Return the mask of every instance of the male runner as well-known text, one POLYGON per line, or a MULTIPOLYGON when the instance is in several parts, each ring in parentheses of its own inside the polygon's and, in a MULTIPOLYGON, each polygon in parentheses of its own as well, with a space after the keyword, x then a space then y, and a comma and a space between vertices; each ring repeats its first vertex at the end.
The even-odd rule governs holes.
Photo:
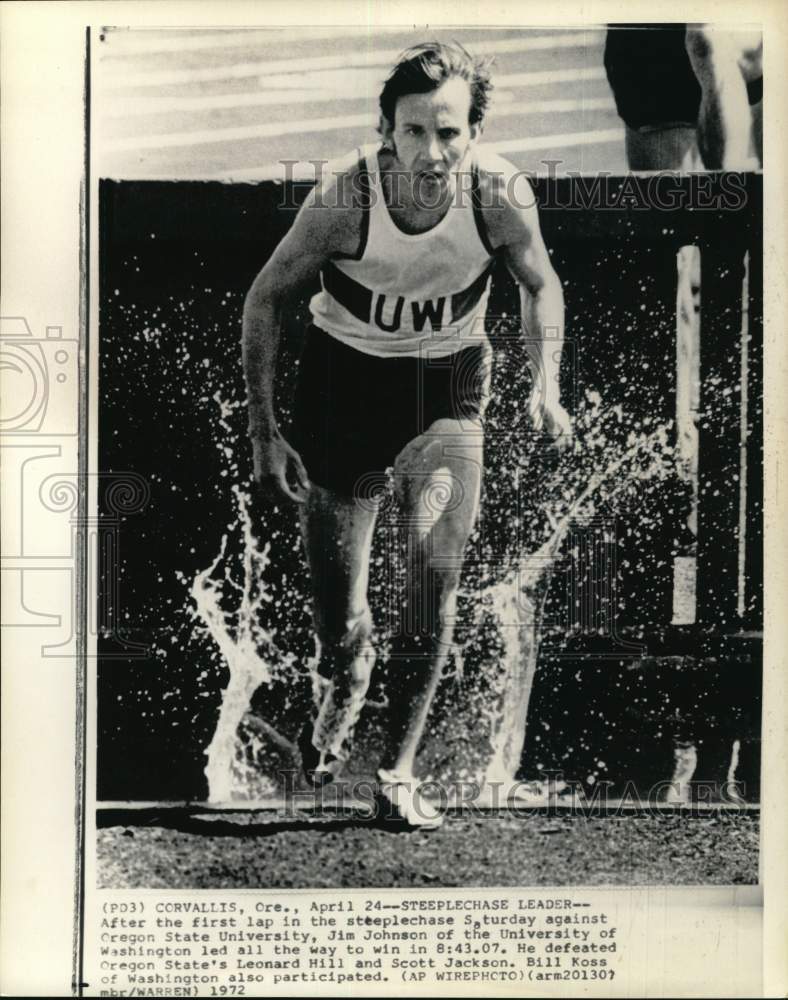
MULTIPOLYGON (((521 287, 523 321, 533 348, 534 385, 528 411, 561 446, 571 434, 569 417, 559 402, 558 369, 563 323, 563 293, 542 240, 535 206, 516 208, 507 194, 514 168, 498 157, 481 159, 476 149, 491 88, 487 68, 456 44, 429 43, 406 51, 391 72, 380 96, 382 143, 350 161, 313 191, 247 295, 242 326, 255 478, 297 503, 313 590, 314 620, 321 653, 319 672, 327 681, 320 711, 300 742, 305 769, 316 783, 331 774, 347 754, 347 741, 363 705, 374 661, 367 593, 371 540, 377 512, 376 490, 390 466, 407 521, 407 590, 402 629, 393 641, 392 737, 379 771, 380 791, 398 819, 413 826, 434 827, 441 819, 418 794, 413 765, 430 706, 451 646, 453 617, 464 550, 477 514, 482 466, 482 426, 489 352, 483 328, 491 264, 500 255, 521 287), (283 305, 301 294, 320 275, 322 289, 309 303, 313 317, 300 367, 291 441, 282 438, 272 409, 272 391, 283 305), (549 328, 549 345, 538 337, 549 328)), ((520 202, 525 180, 518 179, 520 202)))
POLYGON ((706 24, 672 24, 610 25, 603 59, 618 111, 626 126, 626 147, 628 163, 632 170, 750 169, 754 163, 762 163, 762 37, 759 31, 727 29, 706 24))

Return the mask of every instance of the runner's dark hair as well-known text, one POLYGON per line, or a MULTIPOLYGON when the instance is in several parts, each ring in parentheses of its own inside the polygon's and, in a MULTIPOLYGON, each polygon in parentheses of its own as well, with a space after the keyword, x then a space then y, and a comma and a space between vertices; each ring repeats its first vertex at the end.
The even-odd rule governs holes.
POLYGON ((491 59, 475 58, 459 43, 426 42, 410 48, 403 52, 386 80, 380 95, 380 107, 383 118, 393 128, 397 100, 404 95, 427 93, 438 88, 448 79, 457 76, 467 81, 471 91, 471 106, 469 116, 469 125, 481 124, 487 110, 493 85, 490 76, 491 59))

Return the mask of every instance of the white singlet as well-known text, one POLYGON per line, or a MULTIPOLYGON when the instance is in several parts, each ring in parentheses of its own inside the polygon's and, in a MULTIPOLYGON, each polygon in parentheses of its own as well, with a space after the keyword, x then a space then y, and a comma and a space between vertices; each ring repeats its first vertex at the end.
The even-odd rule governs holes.
POLYGON ((376 148, 363 151, 358 179, 367 196, 363 214, 361 244, 357 256, 340 258, 328 263, 321 272, 322 290, 311 299, 310 308, 315 324, 339 341, 362 352, 379 357, 421 356, 426 350, 430 356, 448 355, 485 339, 484 323, 493 257, 481 214, 476 163, 472 161, 468 172, 457 174, 456 189, 449 209, 437 225, 425 232, 409 236, 394 225, 383 195, 376 148))

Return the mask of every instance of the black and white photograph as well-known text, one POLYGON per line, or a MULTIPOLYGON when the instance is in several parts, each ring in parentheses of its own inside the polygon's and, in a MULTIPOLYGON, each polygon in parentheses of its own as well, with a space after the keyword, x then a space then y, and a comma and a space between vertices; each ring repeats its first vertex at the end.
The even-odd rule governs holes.
POLYGON ((786 586, 778 435, 784 422, 782 121, 786 32, 777 6, 601 4, 512 5, 489 11, 325 1, 321 4, 93 3, 2 5, 3 277, 0 348, 3 539, 3 851, 0 992, 11 995, 140 996, 456 995, 765 996, 784 993, 785 689, 780 594, 786 586))
POLYGON ((762 32, 682 24, 612 25, 580 30, 170 30, 105 29, 92 39, 92 152, 99 175, 99 505, 111 533, 99 579, 97 775, 98 883, 108 887, 280 887, 755 884, 758 874, 762 613, 762 32))

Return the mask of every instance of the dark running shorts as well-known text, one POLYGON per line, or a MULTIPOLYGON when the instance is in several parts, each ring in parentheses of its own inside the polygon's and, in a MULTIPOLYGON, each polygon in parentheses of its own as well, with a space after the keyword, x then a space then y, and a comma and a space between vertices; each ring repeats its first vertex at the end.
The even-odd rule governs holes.
POLYGON ((385 483, 386 471, 406 444, 424 432, 440 417, 474 422, 483 415, 489 379, 490 349, 486 343, 472 345, 444 358, 382 358, 368 355, 345 345, 313 325, 309 327, 299 369, 290 442, 300 454, 311 482, 347 496, 372 494, 385 483))
MULTIPOLYGON (((604 63, 619 115, 629 127, 636 130, 682 124, 694 126, 697 121, 702 93, 685 48, 686 23, 673 24, 629 26, 610 25, 606 39, 604 63)), ((753 105, 762 99, 762 78, 747 84, 749 104, 753 105)))

